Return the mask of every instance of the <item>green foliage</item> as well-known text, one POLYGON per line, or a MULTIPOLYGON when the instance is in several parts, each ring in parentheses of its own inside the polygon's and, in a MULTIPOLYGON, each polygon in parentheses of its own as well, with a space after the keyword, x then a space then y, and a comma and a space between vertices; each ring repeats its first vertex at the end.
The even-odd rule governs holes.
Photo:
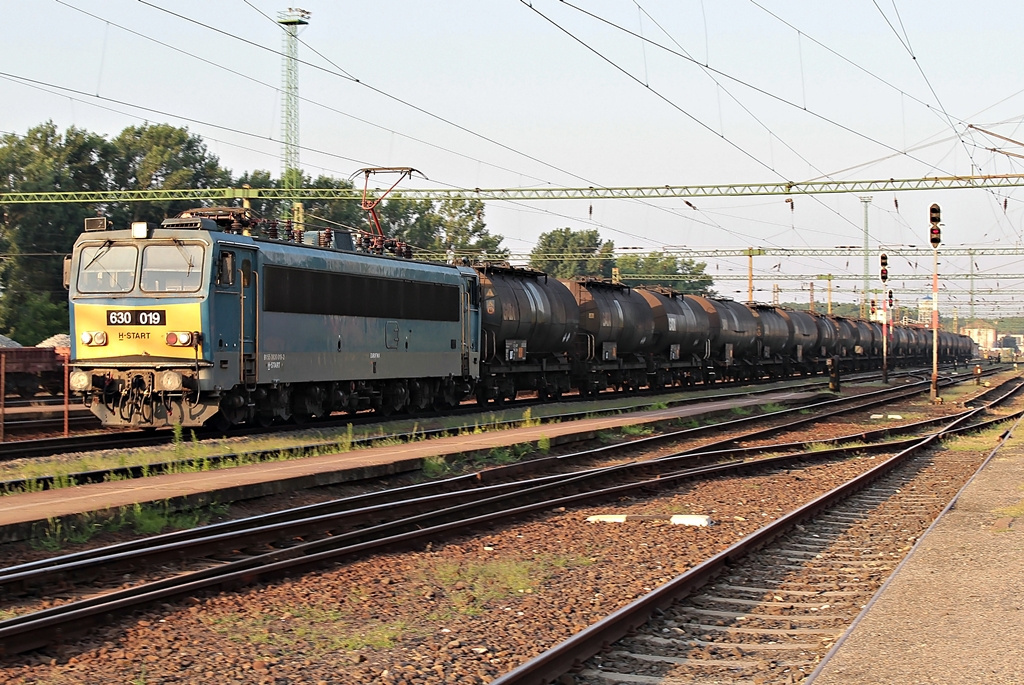
MULTIPOLYGON (((113 155, 111 161, 111 189, 128 190, 144 190, 225 187, 231 184, 231 172, 221 167, 217 157, 209 153, 203 140, 186 129, 166 124, 147 124, 140 126, 128 126, 111 143, 113 155)), ((117 226, 125 226, 132 221, 147 221, 158 223, 163 219, 195 206, 195 200, 168 200, 154 202, 114 204, 108 214, 117 226)))
POLYGON ((539 451, 546 454, 550 451, 551 445, 551 441, 549 437, 542 435, 538 440, 537 446, 539 451))
MULTIPOLYGON (((11 205, 0 206, 0 250, 12 256, 0 262, 0 281, 3 285, 3 296, 0 300, 0 329, 23 344, 31 345, 55 333, 67 330, 67 312, 66 295, 62 285, 62 260, 81 230, 85 217, 95 215, 89 206, 68 203, 11 205)), ((61 134, 51 121, 31 129, 23 136, 9 134, 0 138, 0 190, 7 192, 37 192, 59 190, 105 190, 109 179, 111 151, 110 144, 100 136, 73 127, 61 134)))
POLYGON ((444 456, 438 455, 427 456, 423 461, 421 468, 424 475, 428 478, 440 478, 448 475, 451 471, 450 465, 444 456))
POLYGON ((394 193, 376 209, 385 235, 398 238, 421 250, 444 252, 450 247, 457 251, 467 251, 490 258, 500 257, 508 252, 500 247, 502 236, 490 234, 484 220, 484 203, 479 200, 446 200, 438 202, 405 198, 399 193, 394 193))
POLYGON ((597 230, 585 230, 575 231, 569 228, 562 228, 541 234, 535 247, 531 252, 529 267, 546 272, 557 278, 572 278, 578 276, 610 278, 615 261, 613 254, 614 244, 610 241, 602 241, 597 230))
POLYGON ((646 255, 624 255, 617 258, 616 265, 619 269, 621 278, 626 282, 632 284, 642 283, 650 285, 661 285, 685 293, 712 296, 716 294, 712 289, 713 279, 705 273, 706 263, 664 254, 651 253, 646 255))
POLYGON ((622 425, 621 432, 625 435, 637 437, 647 436, 653 434, 653 428, 647 425, 640 424, 622 425))

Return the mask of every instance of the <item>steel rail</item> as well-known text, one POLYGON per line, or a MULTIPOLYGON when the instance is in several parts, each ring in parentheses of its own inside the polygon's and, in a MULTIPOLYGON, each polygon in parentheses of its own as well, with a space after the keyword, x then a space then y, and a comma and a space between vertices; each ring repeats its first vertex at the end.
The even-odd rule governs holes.
MULTIPOLYGON (((149 475, 174 472, 183 468, 214 465, 244 456, 251 458, 275 457, 281 453, 281 449, 267 449, 169 461, 80 472, 65 475, 61 478, 75 485, 103 482, 112 478, 133 479, 149 475)), ((136 433, 102 434, 73 438, 53 438, 41 440, 46 443, 37 450, 43 453, 59 452, 65 450, 86 451, 93 447, 103 449, 150 446, 171 443, 173 436, 166 431, 157 436, 136 433)), ((455 434, 476 426, 465 424, 460 426, 418 430, 411 432, 355 438, 351 444, 368 445, 378 441, 419 439, 426 436, 435 437, 455 434)), ((44 475, 36 477, 11 479, 0 482, 0 492, 13 492, 33 488, 49 489, 54 486, 55 476, 44 475)), ((624 411, 622 407, 608 407, 566 412, 534 418, 542 423, 568 420, 624 411)), ((712 395, 698 395, 667 401, 668 406, 677 406, 734 398, 736 393, 719 393, 712 395)), ((779 387, 759 388, 744 390, 743 395, 767 394, 780 391, 823 386, 827 381, 820 380, 779 387)), ((39 455, 21 452, 21 444, 36 441, 22 441, 9 443, 0 443, 0 461, 39 455)), ((328 448, 342 444, 341 439, 306 444, 289 449, 314 450, 328 448)), ((279 434, 283 431, 279 427, 257 428, 238 435, 279 434)), ((497 426, 512 426, 523 423, 523 417, 493 420, 487 423, 497 426)), ((352 422, 352 416, 336 421, 315 424, 318 429, 352 422)), ((481 411, 479 407, 466 408, 457 413, 472 415, 481 411)), ((371 424, 380 418, 366 416, 363 425, 371 424)), ((311 426, 297 426, 294 430, 304 430, 311 426)), ((621 397, 611 395, 604 399, 615 400, 621 397)), ((643 410, 642 405, 630 409, 643 410)), ((593 401, 594 399, 562 401, 593 401)), ((528 399, 526 403, 537 403, 528 399)))
MULTIPOLYGON (((173 437, 171 430, 160 430, 152 433, 139 430, 131 430, 120 433, 99 433, 67 438, 51 438, 0 443, 0 461, 98 449, 131 448, 172 443, 173 437)), ((378 415, 365 414, 326 419, 313 423, 291 427, 276 425, 268 427, 246 427, 227 431, 197 430, 199 435, 220 437, 226 435, 233 437, 287 432, 319 428, 342 427, 350 423, 361 425, 380 423, 382 418, 378 415)), ((780 383, 799 381, 795 386, 744 389, 745 394, 764 394, 786 389, 824 385, 826 380, 806 381, 791 379, 780 383)), ((620 411, 620 407, 564 413, 547 417, 539 417, 540 420, 555 420, 620 411)), ((498 410, 502 407, 482 407, 475 405, 462 407, 438 416, 468 415, 498 410)), ((720 393, 715 395, 700 395, 671 401, 671 405, 706 401, 731 397, 732 393, 720 393)), ((622 396, 616 392, 594 398, 563 398, 562 403, 587 402, 618 399, 622 396)), ((417 431, 417 436, 469 429, 472 424, 430 431, 417 431)), ((536 400, 525 399, 503 405, 506 410, 539 404, 536 400)), ((521 423, 523 418, 492 421, 498 425, 521 423)), ((165 462, 172 466, 187 465, 193 460, 165 462)), ((48 486, 47 476, 34 480, 34 484, 48 486)), ((741 384, 723 383, 715 386, 746 387, 741 384)), ((325 447, 330 443, 314 443, 308 448, 325 447)), ((115 476, 131 476, 129 472, 116 471, 115 476)), ((661 392, 679 392, 681 388, 673 387, 661 392)), ((376 439, 402 436, 380 436, 376 439)), ((655 397, 658 393, 644 393, 655 397)))
MULTIPOLYGON (((676 438, 693 430, 686 430, 610 446, 604 446, 585 451, 533 460, 524 463, 501 466, 471 474, 379 492, 363 494, 331 501, 166 534, 42 560, 0 570, 0 586, 13 582, 13 576, 35 570, 57 567, 77 568, 68 565, 91 559, 123 554, 128 552, 167 545, 225 533, 233 533, 314 516, 372 506, 374 502, 382 502, 391 507, 402 496, 416 493, 415 497, 451 493, 453 486, 478 489, 485 481, 496 481, 507 476, 518 475, 526 469, 538 471, 552 465, 565 463, 569 460, 594 457, 614 449, 632 449, 645 442, 651 443, 669 438, 676 438)), ((914 431, 921 427, 945 421, 950 417, 940 417, 898 427, 890 427, 816 442, 836 443, 856 439, 866 440, 889 434, 914 431)), ((805 442, 789 443, 730 450, 731 454, 742 453, 756 454, 760 452, 799 448, 809 443, 805 442)), ((684 455, 705 456, 713 453, 717 443, 679 452, 658 459, 663 460, 684 455)), ((1020 381, 1015 388, 1001 396, 1000 401, 1024 387, 1024 381, 1020 381)), ((725 423, 704 428, 721 428, 725 423)), ((985 394, 997 392, 1000 388, 994 388, 985 394)), ((777 431, 779 427, 771 427, 766 431, 777 431)))
MULTIPOLYGON (((942 437, 946 431, 938 431, 923 438, 877 466, 749 535, 733 545, 649 593, 493 681, 491 685, 546 685, 643 624, 655 613, 666 610, 677 600, 687 596, 717 576, 749 553, 762 547, 806 520, 855 493, 887 474, 942 437)), ((950 423, 950 430, 982 409, 978 408, 950 423)))
MULTIPOLYGON (((639 488, 664 487, 684 479, 705 475, 825 458, 859 449, 838 447, 825 452, 778 456, 765 459, 686 469, 635 482, 595 491, 589 490, 554 499, 529 502, 510 509, 473 514, 473 509, 530 495, 629 468, 643 467, 653 462, 642 462, 594 470, 583 475, 573 474, 567 477, 548 477, 539 485, 533 480, 525 490, 508 492, 430 512, 278 551, 177 578, 165 580, 19 617, 0 623, 0 646, 11 653, 41 646, 65 634, 68 619, 77 631, 128 607, 186 594, 210 587, 232 587, 276 574, 308 567, 326 560, 406 543, 424 537, 551 507, 599 497, 607 497, 639 488), (398 527, 406 528, 396 533, 398 527)), ((968 417, 960 416, 951 423, 952 428, 968 417)), ((984 411, 984 407, 973 410, 969 415, 984 411)), ((942 433, 934 433, 926 442, 942 433)))

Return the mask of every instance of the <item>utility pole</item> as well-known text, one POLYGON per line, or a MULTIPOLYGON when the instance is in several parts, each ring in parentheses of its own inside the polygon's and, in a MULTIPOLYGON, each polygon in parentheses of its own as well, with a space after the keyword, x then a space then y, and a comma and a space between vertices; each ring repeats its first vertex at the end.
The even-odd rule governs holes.
MULTIPOLYGON (((298 8, 291 8, 278 14, 278 23, 282 26, 284 35, 283 88, 282 108, 283 152, 282 187, 287 190, 293 190, 303 186, 299 162, 298 70, 298 32, 300 27, 308 24, 311 13, 298 8)), ((302 229, 303 215, 301 202, 293 202, 290 213, 287 209, 282 211, 283 219, 292 219, 297 229, 302 229)))
POLYGON ((863 205, 864 218, 863 247, 863 291, 864 303, 862 303, 861 315, 863 318, 870 284, 869 237, 868 221, 869 217, 869 207, 873 197, 871 196, 860 196, 859 198, 863 205))
POLYGON ((747 302, 754 302, 753 291, 754 293, 753 280, 753 257, 763 255, 765 250, 761 249, 757 249, 750 247, 744 252, 748 258, 748 295, 747 302))
POLYGON ((972 322, 975 317, 975 311, 974 307, 975 303, 975 272, 974 249, 968 249, 968 256, 970 264, 969 266, 970 270, 970 318, 972 322))
POLYGON ((832 316, 832 288, 833 274, 826 274, 824 275, 819 275, 816 277, 820 280, 824 280, 828 282, 827 291, 827 314, 832 316))
POLYGON ((815 312, 814 282, 812 280, 809 285, 810 298, 809 307, 809 311, 813 313, 815 312))

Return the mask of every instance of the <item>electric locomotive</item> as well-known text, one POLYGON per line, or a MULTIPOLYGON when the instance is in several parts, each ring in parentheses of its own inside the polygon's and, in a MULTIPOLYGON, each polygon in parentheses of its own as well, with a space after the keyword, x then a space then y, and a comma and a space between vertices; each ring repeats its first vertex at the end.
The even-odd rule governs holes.
POLYGON ((477 274, 473 269, 251 236, 249 211, 235 208, 207 208, 183 213, 156 226, 136 221, 129 229, 111 230, 105 218, 89 219, 64 268, 70 299, 73 371, 69 382, 105 425, 155 427, 175 425, 198 426, 211 422, 222 428, 242 422, 267 424, 275 420, 303 420, 335 412, 374 409, 384 414, 399 410, 454 406, 473 391, 479 367, 479 316, 477 274))

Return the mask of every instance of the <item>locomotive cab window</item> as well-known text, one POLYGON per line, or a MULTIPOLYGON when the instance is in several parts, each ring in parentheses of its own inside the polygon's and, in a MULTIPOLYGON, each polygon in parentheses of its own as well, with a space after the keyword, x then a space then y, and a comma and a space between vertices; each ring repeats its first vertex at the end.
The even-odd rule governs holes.
POLYGON ((78 291, 84 293, 123 293, 131 291, 134 287, 138 250, 134 245, 116 245, 109 241, 100 245, 82 247, 79 262, 79 268, 76 286, 78 291))
POLYGON ((205 251, 201 244, 188 244, 177 242, 170 245, 148 245, 143 249, 141 280, 142 290, 148 292, 197 292, 202 285, 203 263, 205 251))
POLYGON ((242 282, 243 287, 248 288, 251 283, 252 267, 250 259, 243 259, 241 268, 242 282))
POLYGON ((218 263, 216 281, 217 285, 222 286, 233 286, 235 282, 235 253, 231 251, 222 251, 218 263))

